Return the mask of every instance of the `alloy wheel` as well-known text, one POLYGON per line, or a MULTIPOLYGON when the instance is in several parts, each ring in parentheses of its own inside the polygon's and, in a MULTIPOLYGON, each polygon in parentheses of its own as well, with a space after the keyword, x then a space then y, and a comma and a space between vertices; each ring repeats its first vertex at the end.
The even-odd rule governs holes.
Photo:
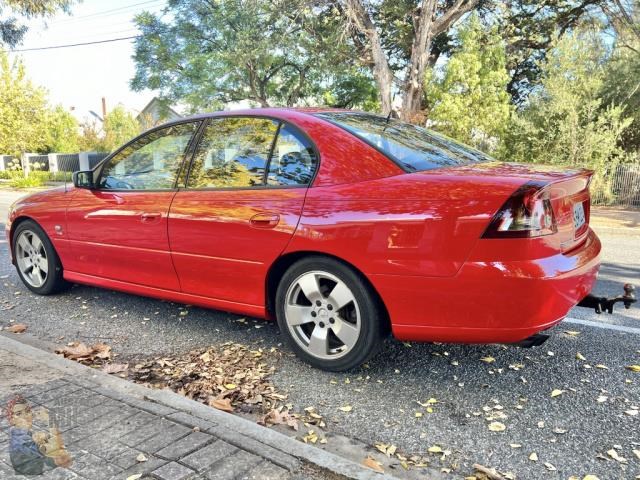
POLYGON ((362 321, 359 307, 354 294, 344 282, 334 275, 324 271, 315 270, 301 274, 287 289, 284 312, 287 326, 295 341, 311 355, 319 359, 337 359, 351 351, 359 339, 362 321))
POLYGON ((21 273, 24 280, 33 287, 38 288, 42 286, 46 281, 48 276, 48 260, 46 251, 43 243, 37 234, 30 230, 24 230, 19 235, 16 242, 16 257, 17 265, 21 273))

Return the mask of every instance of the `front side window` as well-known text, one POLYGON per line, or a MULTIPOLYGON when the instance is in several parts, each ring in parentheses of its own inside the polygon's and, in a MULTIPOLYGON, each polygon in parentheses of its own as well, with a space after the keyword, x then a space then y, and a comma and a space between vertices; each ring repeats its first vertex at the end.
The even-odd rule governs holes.
POLYGON ((450 166, 458 166, 493 160, 492 158, 475 149, 459 143, 447 137, 417 126, 396 120, 370 114, 358 113, 326 112, 315 114, 338 125, 376 147, 402 167, 407 172, 421 171, 450 166))
POLYGON ((309 141, 289 126, 283 124, 278 132, 278 136, 269 166, 267 182, 270 185, 308 185, 311 181, 317 165, 317 157, 315 152, 309 141))
POLYGON ((198 127, 199 122, 191 122, 167 127, 155 130, 131 143, 115 155, 103 169, 99 182, 99 188, 109 190, 142 190, 173 189, 174 185, 188 145, 198 127))
POLYGON ((204 132, 194 157, 188 181, 188 188, 211 188, 250 187, 264 185, 264 175, 278 127, 278 123, 270 119, 250 117, 211 118, 204 132))

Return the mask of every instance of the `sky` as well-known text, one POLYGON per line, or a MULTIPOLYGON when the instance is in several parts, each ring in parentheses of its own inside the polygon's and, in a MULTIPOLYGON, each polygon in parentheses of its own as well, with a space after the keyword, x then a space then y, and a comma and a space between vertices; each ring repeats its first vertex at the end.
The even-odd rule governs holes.
MULTIPOLYGON (((78 119, 92 118, 91 110, 102 116, 101 98, 106 97, 107 111, 120 103, 136 115, 154 96, 152 91, 132 92, 129 88, 129 81, 134 76, 133 39, 109 43, 47 50, 10 53, 11 60, 19 55, 25 64, 27 75, 35 84, 45 87, 49 93, 49 99, 52 104, 60 104, 67 109, 74 108, 73 112, 78 119)), ((167 0, 85 0, 72 6, 70 15, 62 13, 46 20, 35 20, 27 22, 29 29, 22 44, 14 48, 17 50, 89 42, 138 35, 138 31, 133 23, 133 16, 142 11, 160 12, 167 0)))

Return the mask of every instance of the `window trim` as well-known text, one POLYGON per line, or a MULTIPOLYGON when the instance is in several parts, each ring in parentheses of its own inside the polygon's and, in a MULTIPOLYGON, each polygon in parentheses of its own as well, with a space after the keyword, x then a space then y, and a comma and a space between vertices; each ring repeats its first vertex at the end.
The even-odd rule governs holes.
POLYGON ((311 137, 297 125, 282 119, 275 116, 260 114, 232 114, 230 115, 213 115, 205 118, 202 124, 197 143, 193 149, 189 164, 187 175, 185 179, 184 187, 179 187, 179 190, 192 191, 223 191, 246 190, 283 189, 311 188, 318 174, 321 164, 321 159, 319 151, 315 143, 311 137), (268 170, 280 130, 284 126, 290 127, 294 131, 305 139, 313 150, 316 157, 316 168, 308 184, 296 185, 268 185, 266 182, 266 177, 263 176, 263 185, 237 187, 207 187, 197 188, 189 187, 188 183, 195 158, 195 154, 199 146, 205 130, 211 120, 222 119, 228 118, 259 118, 271 120, 278 123, 277 130, 270 151, 269 157, 265 165, 265 175, 268 175, 268 170))
POLYGON ((146 192, 164 192, 177 191, 179 188, 178 183, 185 164, 190 163, 193 152, 192 147, 204 123, 203 119, 195 119, 191 118, 160 125, 147 130, 138 135, 114 151, 94 167, 94 184, 99 185, 105 167, 110 163, 112 159, 129 146, 140 139, 149 135, 157 131, 179 125, 193 123, 196 127, 184 151, 183 158, 176 173, 176 178, 171 188, 157 189, 142 189, 138 190, 132 189, 104 189, 96 186, 95 190, 103 192, 135 192, 139 193, 146 192))

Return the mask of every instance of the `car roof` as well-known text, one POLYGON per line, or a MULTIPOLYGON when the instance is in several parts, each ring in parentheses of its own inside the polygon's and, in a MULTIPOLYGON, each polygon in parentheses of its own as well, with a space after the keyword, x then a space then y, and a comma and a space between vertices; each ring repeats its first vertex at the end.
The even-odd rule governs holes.
POLYGON ((164 126, 168 126, 185 122, 220 117, 247 116, 257 116, 272 117, 284 120, 300 115, 311 116, 316 113, 334 112, 355 113, 368 113, 355 110, 344 109, 328 107, 264 107, 260 108, 253 108, 233 110, 217 111, 201 113, 183 117, 159 124, 149 129, 152 130, 164 126))

